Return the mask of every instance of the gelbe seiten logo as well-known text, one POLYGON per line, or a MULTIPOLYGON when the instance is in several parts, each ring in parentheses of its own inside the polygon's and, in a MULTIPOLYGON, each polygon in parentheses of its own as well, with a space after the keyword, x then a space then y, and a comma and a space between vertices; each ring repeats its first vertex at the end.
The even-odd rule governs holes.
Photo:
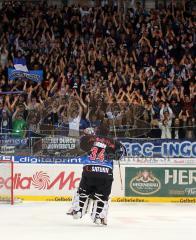
POLYGON ((137 175, 130 181, 130 187, 132 191, 138 194, 145 195, 150 195, 155 193, 159 191, 161 187, 161 183, 160 183, 159 179, 154 176, 151 171, 145 170, 141 171, 139 171, 137 175))

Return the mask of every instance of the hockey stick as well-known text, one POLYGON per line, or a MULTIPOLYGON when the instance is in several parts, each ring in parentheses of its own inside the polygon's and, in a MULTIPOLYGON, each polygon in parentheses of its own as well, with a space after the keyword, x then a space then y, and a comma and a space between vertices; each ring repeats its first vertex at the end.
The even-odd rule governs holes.
MULTIPOLYGON (((118 162, 119 174, 121 186, 121 190, 123 190, 123 187, 122 174, 120 161, 119 159, 118 162)), ((115 140, 117 140, 117 136, 115 124, 114 120, 114 116, 113 114, 112 119, 114 132, 115 140)), ((111 106, 110 108, 110 109, 112 113, 111 106)))

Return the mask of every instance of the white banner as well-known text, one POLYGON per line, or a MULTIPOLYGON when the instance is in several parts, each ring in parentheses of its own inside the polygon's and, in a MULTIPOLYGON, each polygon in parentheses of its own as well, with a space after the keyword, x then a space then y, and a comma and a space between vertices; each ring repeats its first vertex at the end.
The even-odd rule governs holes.
POLYGON ((130 165, 163 165, 161 166, 168 165, 196 165, 196 158, 172 158, 168 157, 162 158, 157 158, 151 157, 153 158, 148 157, 148 158, 135 157, 129 158, 131 157, 126 157, 121 160, 121 164, 130 165))
MULTIPOLYGON (((78 186, 80 181, 82 170, 82 164, 38 164, 18 163, 14 165, 14 178, 13 176, 14 194, 16 196, 72 196, 74 191, 78 186)), ((123 197, 125 189, 125 167, 130 166, 137 167, 133 164, 121 165, 121 172, 123 183, 123 188, 121 188, 119 169, 118 165, 114 164, 114 180, 112 188, 112 192, 111 197, 123 197)), ((10 176, 6 175, 6 177, 0 175, 0 190, 4 188, 10 188, 11 182, 10 176)), ((171 167, 171 165, 164 164, 164 167, 171 167)), ((140 164, 138 167, 147 166, 144 164, 140 164)), ((153 165, 153 167, 160 167, 160 165, 153 165)), ((182 165, 179 167, 183 167, 186 165, 182 165)))
MULTIPOLYGON (((76 164, 78 165, 69 164, 65 165, 65 164, 56 165, 46 164, 15 164, 14 169, 13 185, 14 187, 14 195, 27 196, 72 196, 74 191, 78 186, 80 181, 82 170, 82 165, 76 164)), ((124 192, 121 188, 120 184, 119 173, 117 166, 115 166, 114 175, 114 179, 113 185, 112 196, 124 196, 124 192)), ((10 188, 11 184, 11 180, 10 177, 5 178, 1 177, 0 188, 10 188)), ((124 181, 124 167, 120 170, 122 170, 122 177, 124 181)))

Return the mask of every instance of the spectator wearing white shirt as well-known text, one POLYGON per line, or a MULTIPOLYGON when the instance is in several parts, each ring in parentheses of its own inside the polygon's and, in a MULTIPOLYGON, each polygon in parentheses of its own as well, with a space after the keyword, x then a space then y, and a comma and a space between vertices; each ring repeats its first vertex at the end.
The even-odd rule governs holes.
POLYGON ((169 107, 169 104, 166 105, 166 107, 163 103, 160 111, 160 119, 163 120, 166 118, 169 120, 170 120, 175 117, 174 116, 172 109, 169 107))
POLYGON ((171 127, 172 121, 165 118, 165 119, 160 122, 159 121, 159 125, 158 123, 160 130, 161 128, 161 139, 171 139, 172 135, 171 134, 171 127))
POLYGON ((72 111, 70 108, 70 115, 68 119, 69 127, 69 131, 68 135, 71 137, 78 137, 80 135, 79 132, 80 123, 82 112, 82 108, 79 102, 77 100, 76 105, 77 103, 77 108, 72 109, 72 111))
POLYGON ((164 139, 164 138, 171 139, 172 137, 172 131, 171 127, 172 123, 173 113, 171 109, 167 103, 166 107, 163 103, 160 111, 160 120, 159 125, 158 123, 160 130, 161 128, 161 138, 164 139))
POLYGON ((86 15, 90 15, 92 10, 91 8, 89 9, 90 8, 83 6, 85 7, 80 7, 79 11, 80 10, 81 17, 85 16, 86 15))

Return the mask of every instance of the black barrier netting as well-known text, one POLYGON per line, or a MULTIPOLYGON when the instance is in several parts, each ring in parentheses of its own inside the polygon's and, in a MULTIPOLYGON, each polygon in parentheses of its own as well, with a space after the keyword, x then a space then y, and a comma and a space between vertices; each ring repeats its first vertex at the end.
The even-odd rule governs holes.
POLYGON ((151 130, 149 122, 145 121, 144 115, 145 111, 144 107, 138 104, 118 103, 106 103, 102 101, 91 102, 81 113, 74 101, 67 116, 63 116, 62 122, 57 126, 53 125, 41 124, 40 127, 38 136, 32 141, 33 150, 33 154, 43 155, 66 156, 64 155, 73 156, 84 154, 84 151, 80 147, 80 138, 85 135, 97 134, 104 137, 114 138, 112 139, 131 137, 129 138, 144 137, 151 130), (99 129, 103 127, 107 129, 107 133, 99 132, 99 129))
MULTIPOLYGON (((69 100, 69 104, 63 105, 62 111, 58 112, 54 111, 63 100, 60 98, 52 98, 45 103, 43 108, 39 110, 30 110, 27 117, 28 125, 28 129, 25 134, 26 144, 18 144, 14 147, 9 145, 9 141, 3 145, 4 147, 2 154, 21 155, 48 156, 66 156, 70 157, 81 156, 84 152, 80 147, 80 140, 82 136, 98 134, 104 137, 108 137, 113 139, 122 138, 131 138, 146 137, 151 130, 150 122, 148 120, 148 115, 146 114, 146 110, 141 104, 135 103, 130 104, 126 102, 120 103, 113 101, 112 103, 106 102, 102 99, 89 102, 88 105, 84 105, 78 104, 78 100, 73 98, 69 100), (107 129, 107 133, 97 133, 101 126, 107 129), (11 146, 12 151, 5 151, 11 146)), ((17 136, 6 136, 6 139, 13 138, 17 139, 17 136)))

